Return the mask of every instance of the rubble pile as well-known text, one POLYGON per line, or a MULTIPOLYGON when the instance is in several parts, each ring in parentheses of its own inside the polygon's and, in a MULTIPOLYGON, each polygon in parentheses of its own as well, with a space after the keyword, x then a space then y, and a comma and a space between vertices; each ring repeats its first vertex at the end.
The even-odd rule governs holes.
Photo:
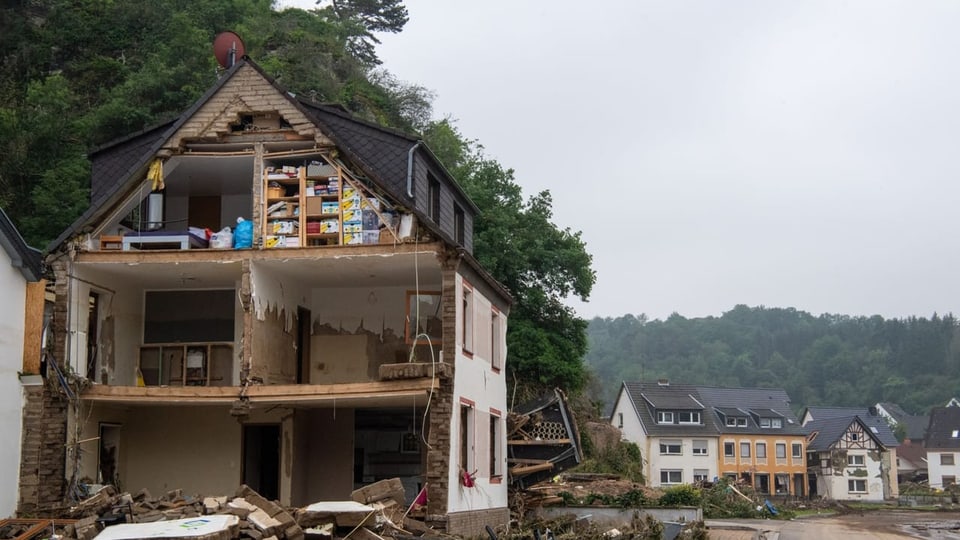
MULTIPOLYGON (((241 539, 264 540, 334 540, 344 538, 363 540, 429 538, 435 533, 422 523, 408 517, 403 487, 399 479, 390 479, 371 484, 353 492, 350 501, 318 502, 302 508, 288 509, 263 497, 245 484, 232 496, 205 497, 186 495, 180 490, 171 491, 159 497, 153 497, 146 489, 134 494, 117 492, 112 486, 107 486, 69 510, 64 517, 74 521, 63 528, 63 539, 90 540, 118 540, 142 537, 187 538, 194 540, 228 540, 241 539), (185 531, 179 537, 177 531, 185 531)), ((22 538, 18 536, 7 536, 3 538, 22 538)))

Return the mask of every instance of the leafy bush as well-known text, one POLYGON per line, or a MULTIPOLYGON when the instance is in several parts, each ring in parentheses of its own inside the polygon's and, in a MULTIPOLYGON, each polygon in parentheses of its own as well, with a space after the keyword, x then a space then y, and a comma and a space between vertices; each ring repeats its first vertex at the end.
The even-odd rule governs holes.
POLYGON ((594 473, 617 474, 628 480, 639 483, 643 483, 644 479, 642 471, 642 457, 639 447, 634 443, 622 441, 617 445, 608 449, 595 452, 593 457, 587 459, 578 467, 577 472, 594 473))
POLYGON ((699 506, 701 501, 701 493, 699 489, 689 484, 684 484, 667 488, 659 500, 659 506, 699 506))
MULTIPOLYGON (((711 519, 722 518, 750 518, 757 517, 756 503, 747 500, 734 493, 726 479, 721 479, 710 488, 701 492, 701 500, 705 518, 711 519)), ((753 493, 752 489, 744 487, 739 490, 749 498, 753 493)))

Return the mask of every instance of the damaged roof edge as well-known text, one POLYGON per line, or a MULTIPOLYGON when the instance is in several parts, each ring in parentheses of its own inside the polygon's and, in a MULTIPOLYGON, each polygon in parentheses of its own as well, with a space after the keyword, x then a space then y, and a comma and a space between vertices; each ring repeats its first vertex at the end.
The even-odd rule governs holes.
MULTIPOLYGON (((127 192, 139 178, 138 171, 144 171, 154 156, 177 130, 204 104, 231 79, 234 74, 248 62, 240 61, 231 68, 188 109, 166 128, 161 136, 127 172, 119 176, 118 181, 113 189, 109 190, 110 194, 98 201, 91 201, 90 207, 72 224, 52 242, 47 247, 45 253, 50 253, 59 247, 69 238, 75 234, 91 221, 99 217, 125 196, 127 192)), ((107 148, 103 147, 97 151, 107 148)))
POLYGON ((40 251, 28 245, 20 234, 16 227, 2 208, 0 208, 0 243, 10 257, 13 267, 18 268, 27 281, 35 282, 41 278, 41 255, 40 251))

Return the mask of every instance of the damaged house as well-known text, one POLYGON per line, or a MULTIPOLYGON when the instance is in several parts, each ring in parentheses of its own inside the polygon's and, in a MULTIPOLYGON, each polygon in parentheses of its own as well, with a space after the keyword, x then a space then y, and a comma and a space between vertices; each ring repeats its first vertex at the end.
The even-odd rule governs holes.
MULTIPOLYGON (((322 500, 346 500, 355 488, 386 478, 401 478, 409 504, 426 487, 426 521, 453 533, 476 534, 485 524, 507 522, 505 338, 511 296, 473 258, 472 226, 478 210, 420 139, 352 117, 339 107, 297 100, 246 58, 224 73, 216 85, 179 118, 114 142, 92 152, 91 208, 51 246, 46 262, 56 280, 52 356, 71 382, 58 389, 67 405, 43 411, 66 422, 65 449, 41 467, 59 467, 68 494, 81 482, 112 483, 127 491, 182 489, 185 493, 226 494, 243 483, 284 505, 299 506, 322 500)), ((21 511, 35 511, 56 501, 21 501, 21 511)))

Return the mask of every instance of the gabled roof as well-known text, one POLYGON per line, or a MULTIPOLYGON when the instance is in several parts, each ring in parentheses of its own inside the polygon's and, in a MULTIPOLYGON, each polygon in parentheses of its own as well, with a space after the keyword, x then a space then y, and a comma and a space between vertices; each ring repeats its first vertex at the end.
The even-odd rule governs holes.
MULTIPOLYGON (((148 165, 165 143, 244 66, 252 67, 288 101, 315 124, 323 134, 329 137, 350 161, 356 163, 367 177, 399 201, 410 201, 405 189, 409 152, 418 149, 447 176, 447 183, 466 205, 475 213, 480 211, 425 145, 416 137, 357 118, 334 106, 309 103, 293 97, 249 58, 245 57, 232 67, 196 102, 176 119, 113 141, 94 150, 90 156, 97 156, 97 164, 92 172, 96 187, 91 194, 91 205, 78 220, 64 231, 47 249, 53 250, 69 238, 97 221, 134 186, 141 181, 148 165)), ((419 214, 419 223, 450 243, 456 243, 429 219, 419 214)), ((411 203, 410 211, 421 214, 411 203)))
POLYGON ((881 402, 877 404, 885 411, 893 417, 893 419, 899 422, 903 419, 909 416, 898 404, 890 402, 881 402))
MULTIPOLYGON (((870 432, 877 442, 888 448, 897 447, 899 443, 890 426, 885 418, 872 413, 869 407, 807 407, 805 415, 808 414, 814 419, 806 424, 805 428, 811 433, 816 430, 823 431, 819 426, 826 425, 835 427, 835 424, 845 424, 837 436, 838 438, 852 422, 855 417, 864 425, 865 431, 870 432)), ((822 433, 817 438, 821 437, 822 433)))
POLYGON ((18 268, 26 281, 35 282, 41 278, 41 255, 39 251, 27 245, 15 226, 4 211, 0 207, 0 244, 11 260, 13 267, 18 268))
POLYGON ((879 433, 875 431, 859 416, 855 416, 836 417, 810 421, 806 426, 811 435, 816 434, 808 444, 808 450, 815 451, 826 451, 831 449, 841 438, 846 431, 854 424, 859 423, 865 432, 878 444, 884 447, 897 446, 896 438, 892 439, 892 445, 885 444, 879 433))
POLYGON ((925 469, 927 465, 926 458, 926 450, 922 444, 901 444, 897 449, 897 457, 908 461, 918 468, 925 469))
POLYGON ((702 400, 718 412, 727 416, 748 417, 747 426, 727 426, 718 419, 717 423, 720 433, 782 434, 787 435, 804 435, 808 432, 801 426, 790 407, 790 400, 785 390, 770 388, 724 388, 699 386, 697 391, 702 400), (757 422, 758 418, 782 418, 782 428, 761 428, 757 422), (724 413, 729 410, 731 414, 724 413))
POLYGON ((935 407, 931 412, 925 440, 925 446, 927 450, 938 449, 951 449, 960 448, 960 408, 956 407, 935 407))
POLYGON ((661 385, 657 383, 633 382, 624 382, 621 395, 626 392, 648 436, 716 436, 717 430, 713 415, 706 411, 696 394, 696 386, 677 384, 661 385), (685 411, 696 410, 701 412, 702 425, 680 424, 665 425, 656 423, 656 413, 658 409, 662 410, 685 411))

